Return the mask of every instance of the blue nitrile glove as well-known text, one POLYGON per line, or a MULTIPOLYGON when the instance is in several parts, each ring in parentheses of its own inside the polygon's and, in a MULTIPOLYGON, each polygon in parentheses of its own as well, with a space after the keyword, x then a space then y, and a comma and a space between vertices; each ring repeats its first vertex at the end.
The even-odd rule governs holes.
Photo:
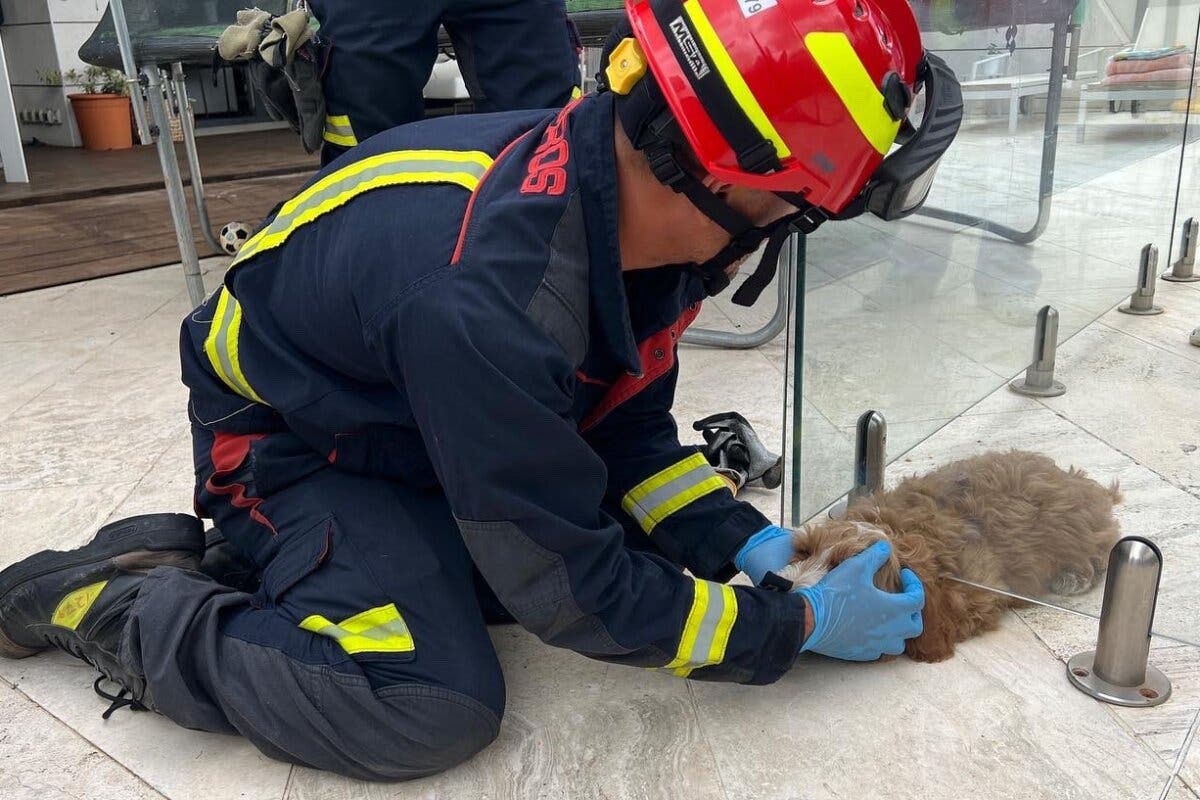
POLYGON ((778 573, 790 563, 794 556, 790 532, 776 525, 768 525, 748 539, 735 556, 734 563, 739 570, 747 574, 755 585, 759 585, 767 571, 778 573))
POLYGON ((904 652, 905 640, 919 636, 923 629, 921 610, 924 604, 924 589, 917 575, 905 567, 901 572, 901 593, 891 593, 878 589, 873 583, 874 574, 888 561, 891 551, 889 542, 881 541, 837 566, 815 585, 795 590, 810 603, 815 627, 800 649, 843 660, 874 661, 884 654, 898 655, 904 652))

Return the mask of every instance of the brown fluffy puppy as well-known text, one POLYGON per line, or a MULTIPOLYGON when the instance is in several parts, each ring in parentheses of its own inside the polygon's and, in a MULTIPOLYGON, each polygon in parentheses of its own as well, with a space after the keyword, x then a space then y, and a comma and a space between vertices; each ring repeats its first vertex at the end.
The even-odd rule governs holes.
POLYGON ((949 576, 1031 597, 1081 594, 1096 585, 1105 571, 1108 553, 1120 534, 1111 509, 1122 499, 1116 484, 1107 489, 1074 468, 1064 471, 1046 456, 1029 452, 992 452, 949 464, 926 475, 906 478, 896 488, 861 499, 848 508, 846 520, 817 522, 792 533, 796 560, 781 574, 797 587, 815 584, 834 566, 884 538, 892 542, 893 558, 876 575, 876 586, 898 592, 900 566, 911 567, 925 586, 924 633, 906 644, 906 654, 918 661, 940 661, 952 656, 956 642, 996 627, 1004 609, 1023 605, 1021 601, 949 580, 949 576))

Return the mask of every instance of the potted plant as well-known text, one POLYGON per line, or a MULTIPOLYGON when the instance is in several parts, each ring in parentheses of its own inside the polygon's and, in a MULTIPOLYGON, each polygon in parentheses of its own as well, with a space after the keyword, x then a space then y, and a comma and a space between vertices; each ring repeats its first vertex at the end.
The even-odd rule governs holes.
POLYGON ((68 94, 85 149, 96 150, 129 149, 133 144, 131 120, 131 108, 125 76, 119 70, 90 66, 81 73, 73 69, 61 76, 67 84, 81 87, 84 92, 68 94))

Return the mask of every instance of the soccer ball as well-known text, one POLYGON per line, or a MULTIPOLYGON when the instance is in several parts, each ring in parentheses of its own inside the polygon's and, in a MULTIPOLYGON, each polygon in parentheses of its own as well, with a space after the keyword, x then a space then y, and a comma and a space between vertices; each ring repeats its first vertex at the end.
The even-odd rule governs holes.
POLYGON ((219 240, 223 249, 230 255, 236 255, 242 246, 251 235, 251 229, 245 223, 234 221, 224 225, 219 234, 219 240))

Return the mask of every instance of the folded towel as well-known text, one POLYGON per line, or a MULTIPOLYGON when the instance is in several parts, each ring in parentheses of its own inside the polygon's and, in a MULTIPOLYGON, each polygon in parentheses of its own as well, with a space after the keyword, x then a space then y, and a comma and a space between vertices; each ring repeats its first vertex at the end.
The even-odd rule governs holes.
POLYGON ((1112 57, 1114 61, 1137 60, 1152 60, 1182 53, 1190 53, 1191 49, 1184 45, 1178 44, 1172 46, 1153 49, 1135 49, 1131 47, 1119 52, 1112 57))
POLYGON ((1192 57, 1190 53, 1180 53, 1178 54, 1152 60, 1134 60, 1110 61, 1106 66, 1106 74, 1111 75, 1149 72, 1162 69, 1188 68, 1192 66, 1192 57))

